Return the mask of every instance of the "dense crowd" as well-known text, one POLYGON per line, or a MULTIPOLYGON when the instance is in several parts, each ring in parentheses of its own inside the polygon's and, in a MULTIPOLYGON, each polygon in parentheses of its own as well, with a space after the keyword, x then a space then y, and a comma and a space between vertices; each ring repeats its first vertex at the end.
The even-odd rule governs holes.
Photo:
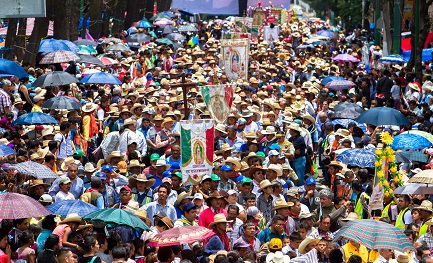
MULTIPOLYGON (((1 157, 0 191, 15 192, 30 196, 45 206, 65 200, 80 200, 101 208, 119 208, 134 214, 146 223, 150 231, 140 231, 122 226, 107 226, 85 222, 75 213, 62 217, 51 215, 41 218, 2 219, 0 233, 0 262, 77 262, 81 263, 142 262, 222 263, 231 262, 376 262, 431 262, 433 211, 430 195, 416 194, 399 195, 391 193, 400 185, 391 177, 385 182, 392 189, 383 198, 383 209, 372 214, 368 206, 375 184, 375 167, 358 167, 337 161, 336 156, 348 148, 374 150, 382 145, 380 134, 386 132, 394 136, 408 130, 432 131, 433 87, 430 68, 426 68, 421 79, 398 64, 382 64, 379 60, 382 56, 381 46, 370 42, 369 31, 355 29, 350 32, 338 28, 335 38, 323 39, 317 44, 303 48, 317 31, 331 28, 325 23, 294 19, 280 26, 279 39, 270 42, 263 39, 262 31, 250 42, 248 80, 231 80, 237 84, 230 114, 224 123, 215 123, 214 164, 212 173, 203 177, 197 185, 184 185, 181 169, 180 120, 208 119, 212 117, 199 90, 205 85, 230 83, 223 69, 218 66, 221 32, 230 32, 231 22, 212 22, 199 24, 199 32, 186 34, 186 39, 175 47, 156 43, 154 38, 134 52, 109 53, 104 50, 116 42, 116 38, 99 39, 96 50, 115 62, 105 66, 79 62, 60 65, 32 65, 21 63, 29 77, 3 78, 0 92, 1 142, 14 150, 17 154, 1 157), (399 227, 413 245, 413 251, 397 251, 390 249, 370 250, 355 240, 333 238, 346 223, 373 218, 399 227), (405 115, 411 125, 397 126, 376 126, 338 118, 334 107, 341 103, 352 103, 365 110, 377 107, 394 108, 405 115), (41 74, 63 70, 80 78, 92 72, 103 71, 111 73, 121 81, 122 85, 93 85, 75 84, 51 87, 30 87, 41 74), (199 242, 172 246, 156 247, 148 244, 155 235, 173 228, 185 226, 201 226, 211 229, 212 234, 199 242), (58 175, 58 179, 36 179, 10 168, 28 160, 43 164, 58 175), (17 117, 30 112, 44 112, 55 118, 59 125, 13 125, 17 117), (42 103, 57 96, 73 98, 83 104, 80 110, 44 109, 42 103), (326 88, 322 81, 326 78, 339 76, 353 82, 353 86, 346 89, 326 88), (339 54, 349 54, 363 62, 336 62, 332 58, 339 54), (186 89, 170 87, 181 82, 183 72, 187 81, 197 84, 186 89), (188 40, 197 37, 200 41, 195 45, 188 40), (187 102, 183 101, 183 92, 187 93, 187 102)), ((431 166, 432 149, 422 149, 426 161, 403 161, 398 168, 404 181, 431 166)))

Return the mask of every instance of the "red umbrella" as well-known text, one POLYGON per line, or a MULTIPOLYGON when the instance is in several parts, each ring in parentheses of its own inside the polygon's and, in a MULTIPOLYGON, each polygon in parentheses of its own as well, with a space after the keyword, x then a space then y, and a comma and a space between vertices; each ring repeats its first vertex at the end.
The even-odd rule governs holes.
POLYGON ((180 245, 197 241, 203 240, 207 238, 212 234, 212 230, 205 227, 199 226, 185 226, 181 227, 178 227, 170 229, 158 234, 151 238, 149 245, 159 247, 176 245, 180 245))
POLYGON ((25 195, 14 193, 6 193, 4 194, 0 194, 0 219, 17 219, 26 218, 39 217, 46 216, 51 214, 46 208, 37 201, 30 197, 25 195))

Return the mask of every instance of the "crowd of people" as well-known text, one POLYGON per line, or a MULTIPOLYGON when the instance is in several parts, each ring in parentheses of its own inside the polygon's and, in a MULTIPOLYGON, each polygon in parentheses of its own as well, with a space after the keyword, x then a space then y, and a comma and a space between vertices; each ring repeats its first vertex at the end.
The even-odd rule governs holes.
MULTIPOLYGON (((328 24, 292 18, 287 24, 280 25, 279 38, 271 42, 263 38, 262 31, 250 42, 248 80, 230 80, 237 84, 232 107, 225 123, 215 123, 214 164, 212 173, 203 177, 197 185, 184 185, 181 168, 180 119, 212 119, 200 90, 204 85, 231 83, 224 71, 218 64, 221 32, 230 32, 230 22, 203 22, 195 34, 189 34, 180 47, 158 44, 153 39, 135 52, 109 53, 104 50, 114 43, 114 39, 99 39, 97 50, 118 63, 103 66, 86 63, 71 63, 63 68, 79 78, 94 71, 107 71, 122 80, 122 85, 85 85, 80 83, 53 87, 30 87, 31 83, 43 74, 61 69, 61 65, 38 66, 21 63, 29 77, 3 79, 0 91, 0 142, 12 148, 17 154, 1 157, 0 190, 28 195, 46 206, 65 200, 81 200, 102 209, 119 208, 134 214, 150 227, 150 231, 138 231, 126 227, 93 225, 74 213, 62 218, 52 215, 41 218, 2 219, 0 233, 0 262, 50 263, 173 262, 193 263, 202 262, 323 262, 338 263, 432 262, 433 232, 432 203, 429 195, 386 195, 378 219, 398 227, 414 245, 414 251, 395 251, 391 249, 370 250, 353 240, 333 239, 341 227, 353 221, 373 218, 368 209, 368 203, 373 191, 375 168, 349 166, 335 160, 339 149, 346 148, 376 149, 381 142, 379 134, 385 130, 394 136, 406 130, 432 131, 433 86, 430 69, 426 68, 421 79, 400 65, 384 65, 379 62, 381 47, 370 42, 369 32, 362 30, 340 31, 335 38, 324 41, 314 47, 298 48, 319 30, 330 28, 328 24), (374 107, 388 107, 397 109, 405 115, 411 125, 379 127, 352 121, 338 122, 333 117, 334 107, 343 102, 351 102, 367 110, 374 107), (184 226, 201 226, 211 229, 212 234, 200 242, 166 247, 149 246, 152 237, 169 229, 184 226), (29 160, 43 164, 58 175, 56 180, 31 178, 9 167, 29 160), (58 121, 58 125, 14 125, 14 120, 29 112, 46 112, 58 121), (57 96, 65 96, 76 99, 83 105, 80 110, 43 109, 43 102, 57 96), (352 88, 340 90, 327 89, 321 81, 329 76, 340 76, 355 83, 352 88), (368 63, 338 63, 331 58, 339 54, 350 54, 362 61, 367 54, 368 63), (197 84, 185 90, 170 85, 180 83, 183 72, 187 81, 197 84), (194 35, 200 40, 196 45, 187 44, 194 35), (182 100, 186 91, 187 102, 182 100)), ((399 173, 408 178, 424 169, 429 169, 433 153, 430 149, 423 152, 429 161, 402 163, 399 173)), ((388 183, 394 191, 399 185, 390 178, 388 183)))

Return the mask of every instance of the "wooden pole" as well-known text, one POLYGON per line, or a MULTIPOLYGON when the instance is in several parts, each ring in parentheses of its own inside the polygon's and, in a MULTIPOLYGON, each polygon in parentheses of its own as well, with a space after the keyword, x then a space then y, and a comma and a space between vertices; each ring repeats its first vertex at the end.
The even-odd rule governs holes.
POLYGON ((184 108, 185 115, 184 119, 187 120, 188 120, 189 114, 189 108, 187 98, 188 87, 196 87, 196 83, 192 82, 186 82, 185 75, 185 73, 181 73, 181 75, 180 75, 182 80, 181 83, 175 84, 171 84, 170 87, 174 88, 181 87, 183 92, 184 108))

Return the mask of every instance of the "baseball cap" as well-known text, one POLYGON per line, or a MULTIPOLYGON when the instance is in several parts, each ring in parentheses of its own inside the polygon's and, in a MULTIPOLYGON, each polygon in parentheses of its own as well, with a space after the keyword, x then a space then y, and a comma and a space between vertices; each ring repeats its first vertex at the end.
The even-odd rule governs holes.
POLYGON ((247 184, 248 183, 252 183, 252 180, 250 178, 246 177, 244 177, 241 181, 241 185, 247 184))
POLYGON ((202 178, 201 182, 204 182, 206 180, 212 180, 212 178, 208 175, 204 175, 202 178))
POLYGON ((211 180, 214 181, 221 181, 220 177, 219 176, 215 174, 211 174, 211 180))
POLYGON ((184 205, 182 208, 183 213, 184 212, 188 212, 193 209, 198 207, 196 205, 195 206, 193 202, 189 202, 185 204, 184 205))
POLYGON ((228 164, 224 164, 220 169, 222 171, 232 171, 232 169, 228 164))
POLYGON ((235 194, 237 195, 237 192, 234 190, 231 190, 227 191, 227 193, 229 196, 235 194))
POLYGON ((119 163, 118 161, 117 167, 120 173, 126 173, 127 169, 127 163, 124 161, 120 161, 119 163))
POLYGON ((278 156, 279 154, 280 153, 276 150, 270 150, 268 154, 270 156, 278 156))
POLYGON ((105 171, 104 170, 111 172, 113 171, 113 169, 111 165, 105 164, 107 165, 102 166, 101 171, 105 171))
POLYGON ((71 183, 71 182, 70 178, 65 176, 66 177, 61 177, 59 183, 60 184, 67 184, 71 183))
POLYGON ((39 202, 48 203, 52 203, 53 201, 52 197, 48 194, 43 194, 41 197, 40 195, 39 202))
POLYGON ((178 177, 178 178, 182 179, 182 173, 180 172, 176 172, 171 175, 173 175, 178 177))
POLYGON ((233 249, 242 248, 250 247, 249 246, 249 244, 245 242, 242 238, 240 238, 236 240, 233 244, 233 249))
POLYGON ((172 182, 171 178, 166 177, 162 179, 162 183, 167 183, 171 185, 172 183, 172 182))
POLYGON ((204 198, 202 194, 200 193, 195 193, 193 197, 193 200, 197 199, 204 200, 204 198))
POLYGON ((282 240, 279 238, 272 238, 269 243, 269 248, 272 249, 282 249, 282 240))
POLYGON ((310 177, 310 179, 309 177, 306 181, 306 185, 316 185, 316 180, 315 179, 310 177))
POLYGON ((159 154, 155 153, 153 153, 150 157, 150 161, 155 161, 160 159, 160 158, 159 154))
POLYGON ((78 150, 75 150, 73 154, 74 156, 85 157, 84 152, 80 149, 76 149, 78 150))
POLYGON ((234 181, 236 183, 240 182, 244 177, 243 175, 236 176, 238 175, 236 173, 234 177, 230 177, 230 179, 234 181))
POLYGON ((162 177, 164 178, 168 177, 166 178, 171 178, 172 176, 171 172, 167 170, 162 173, 162 177))
POLYGON ((120 190, 121 191, 123 189, 127 190, 128 192, 132 192, 131 188, 129 186, 125 185, 121 187, 120 190))
POLYGON ((101 172, 97 172, 96 171, 95 176, 101 179, 102 180, 107 180, 107 176, 106 176, 105 172, 103 172, 99 171, 101 172))
POLYGON ((274 150, 279 151, 281 149, 279 145, 276 143, 274 143, 270 145, 269 148, 270 150, 274 150))

